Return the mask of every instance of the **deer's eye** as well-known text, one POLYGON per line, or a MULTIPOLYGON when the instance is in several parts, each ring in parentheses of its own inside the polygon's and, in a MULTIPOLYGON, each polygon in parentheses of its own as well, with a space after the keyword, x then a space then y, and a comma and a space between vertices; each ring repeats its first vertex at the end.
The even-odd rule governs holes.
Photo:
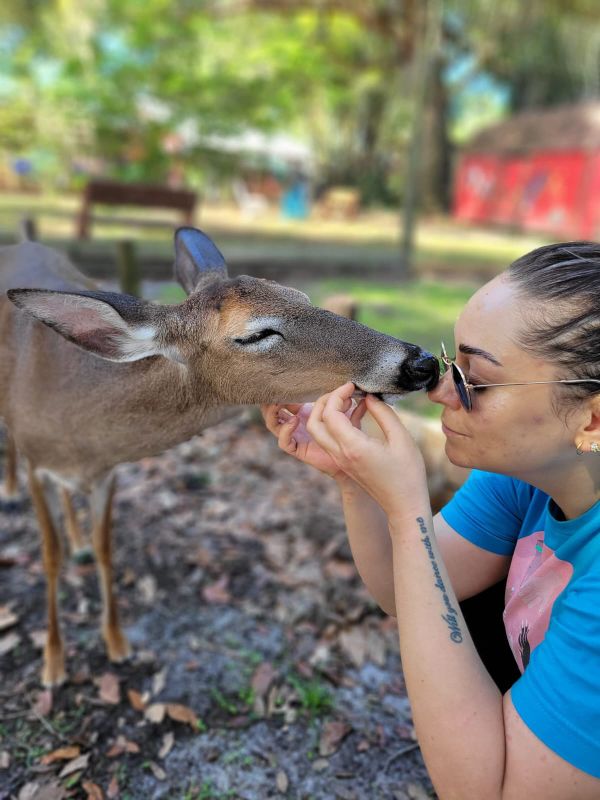
POLYGON ((284 338, 280 332, 272 329, 265 329, 254 333, 247 337, 233 339, 237 344, 244 345, 253 344, 262 340, 268 339, 270 337, 279 337, 284 338))

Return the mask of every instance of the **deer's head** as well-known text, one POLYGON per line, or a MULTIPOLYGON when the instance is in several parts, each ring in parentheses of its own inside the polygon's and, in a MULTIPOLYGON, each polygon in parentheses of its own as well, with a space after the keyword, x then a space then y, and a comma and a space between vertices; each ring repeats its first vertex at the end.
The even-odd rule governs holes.
POLYGON ((309 298, 299 291, 273 282, 246 276, 229 279, 224 258, 209 237, 194 228, 180 228, 175 235, 175 275, 189 296, 181 305, 160 305, 122 294, 106 292, 65 292, 31 289, 12 289, 8 298, 79 347, 110 361, 127 362, 160 355, 180 363, 192 385, 219 404, 307 401, 350 380, 367 393, 397 394, 434 386, 439 376, 437 359, 419 347, 379 333, 363 325, 311 305, 309 298))

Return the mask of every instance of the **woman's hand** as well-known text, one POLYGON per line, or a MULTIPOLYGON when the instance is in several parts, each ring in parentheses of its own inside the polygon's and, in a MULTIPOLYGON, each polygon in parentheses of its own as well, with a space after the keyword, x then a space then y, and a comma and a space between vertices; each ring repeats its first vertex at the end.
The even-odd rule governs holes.
POLYGON ((429 505, 425 467, 420 451, 392 408, 372 395, 367 396, 363 404, 382 432, 382 440, 369 436, 352 423, 347 416, 355 386, 349 383, 316 400, 305 427, 312 438, 312 444, 318 446, 345 475, 356 482, 377 501, 389 517, 397 512, 402 513, 409 502, 419 506, 429 505))
MULTIPOLYGON (((299 460, 334 478, 339 482, 343 482, 346 477, 339 464, 332 458, 330 454, 316 443, 307 431, 306 424, 315 404, 307 403, 302 405, 284 405, 274 404, 261 406, 261 411, 268 430, 278 438, 279 447, 285 452, 292 455, 299 460)), ((356 406, 350 400, 347 404, 345 415, 351 427, 360 428, 360 423, 366 409, 364 401, 362 399, 356 406)))

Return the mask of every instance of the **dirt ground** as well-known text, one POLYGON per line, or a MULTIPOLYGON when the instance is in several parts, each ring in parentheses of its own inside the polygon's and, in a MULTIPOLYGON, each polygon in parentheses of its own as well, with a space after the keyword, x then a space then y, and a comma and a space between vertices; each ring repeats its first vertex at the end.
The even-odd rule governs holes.
POLYGON ((416 743, 400 665, 395 624, 371 602, 352 565, 335 486, 330 481, 279 452, 253 409, 160 456, 119 468, 115 510, 115 575, 121 615, 135 654, 126 665, 108 663, 98 629, 100 602, 94 566, 65 558, 60 593, 61 616, 67 643, 68 682, 58 690, 44 691, 39 682, 45 620, 45 586, 36 526, 22 471, 19 495, 9 500, 0 493, 0 800, 58 800, 65 798, 140 800, 212 800, 218 798, 316 800, 422 800, 435 797, 416 743))

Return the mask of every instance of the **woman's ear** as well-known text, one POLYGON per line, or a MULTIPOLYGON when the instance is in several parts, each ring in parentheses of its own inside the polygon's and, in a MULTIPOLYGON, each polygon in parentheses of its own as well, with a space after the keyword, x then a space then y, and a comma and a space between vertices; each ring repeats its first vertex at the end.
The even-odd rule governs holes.
POLYGON ((599 452, 595 449, 600 447, 600 395, 596 395, 588 399, 586 407, 586 412, 582 417, 581 423, 575 433, 575 444, 578 450, 584 452, 599 452))

